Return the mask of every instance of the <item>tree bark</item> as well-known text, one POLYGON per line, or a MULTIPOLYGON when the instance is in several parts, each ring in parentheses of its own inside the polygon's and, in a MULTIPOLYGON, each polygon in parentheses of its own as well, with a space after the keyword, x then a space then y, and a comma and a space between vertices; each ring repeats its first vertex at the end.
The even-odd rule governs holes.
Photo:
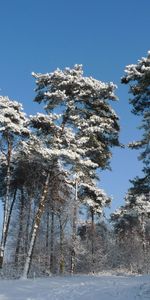
POLYGON ((19 259, 19 255, 21 243, 21 239, 23 238, 23 228, 24 212, 24 198, 23 187, 21 190, 20 204, 21 203, 20 207, 19 222, 19 230, 17 240, 17 242, 15 254, 15 262, 18 266, 19 259))
POLYGON ((77 224, 77 209, 78 193, 77 195, 78 191, 78 184, 76 179, 75 184, 75 198, 73 212, 73 218, 72 231, 73 229, 72 234, 72 239, 71 256, 71 268, 70 270, 71 274, 74 274, 75 269, 76 257, 76 240, 77 224))
POLYGON ((12 146, 9 136, 7 139, 8 146, 7 157, 7 166, 6 183, 6 192, 4 202, 4 214, 2 230, 2 235, 0 249, 0 268, 2 268, 3 264, 5 248, 7 236, 8 230, 8 224, 10 209, 9 197, 10 189, 10 166, 11 160, 12 146))
POLYGON ((50 233, 49 235, 50 231, 50 217, 49 204, 47 208, 46 221, 46 252, 45 250, 46 254, 46 258, 45 262, 46 268, 49 268, 50 257, 49 252, 49 237, 50 233))
POLYGON ((54 212, 52 209, 51 216, 51 231, 50 246, 50 272, 54 273, 52 272, 54 272, 54 212))
POLYGON ((32 260, 33 251, 37 234, 38 229, 40 224, 42 214, 43 214, 45 207, 46 199, 48 191, 50 175, 48 172, 45 183, 42 195, 40 200, 39 207, 35 216, 31 238, 31 239, 27 255, 26 261, 24 267, 22 278, 22 279, 26 279, 28 275, 30 268, 32 260))
POLYGON ((60 260, 59 271, 61 275, 62 273, 63 275, 65 266, 64 255, 63 247, 64 241, 64 230, 61 218, 61 216, 59 216, 59 220, 60 234, 60 260))
POLYGON ((94 273, 94 265, 95 261, 94 256, 94 212, 92 208, 91 211, 91 232, 92 230, 91 235, 91 247, 92 261, 92 270, 93 268, 92 272, 94 273))
POLYGON ((145 223, 145 217, 143 213, 140 218, 141 231, 142 239, 142 244, 143 256, 144 272, 146 271, 147 273, 147 260, 146 262, 147 250, 146 236, 145 223))
POLYGON ((16 198, 17 190, 17 189, 16 187, 14 194, 10 207, 8 218, 6 226, 6 232, 4 240, 4 244, 5 246, 6 242, 8 234, 9 227, 12 213, 16 198))
POLYGON ((30 233, 31 216, 31 212, 32 198, 31 199, 28 204, 27 211, 27 221, 26 230, 26 234, 25 232, 26 237, 25 240, 26 238, 25 249, 25 253, 27 256, 27 252, 29 247, 30 233))

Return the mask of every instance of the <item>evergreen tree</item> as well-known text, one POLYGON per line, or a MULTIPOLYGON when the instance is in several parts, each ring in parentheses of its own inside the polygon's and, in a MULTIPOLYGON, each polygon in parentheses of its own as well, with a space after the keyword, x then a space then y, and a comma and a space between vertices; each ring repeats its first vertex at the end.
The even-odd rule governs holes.
POLYGON ((139 159, 143 161, 144 166, 143 171, 144 175, 143 178, 136 177, 132 182, 133 186, 129 191, 135 194, 135 193, 139 195, 144 193, 148 201, 150 201, 150 53, 149 51, 147 57, 143 57, 137 64, 127 66, 125 70, 126 74, 122 79, 122 83, 130 84, 129 93, 133 96, 130 100, 130 104, 131 104, 133 108, 132 110, 133 114, 140 116, 142 121, 140 128, 142 131, 142 137, 140 141, 133 142, 128 145, 134 149, 141 149, 141 153, 139 159))
MULTIPOLYGON (((43 102, 46 103, 45 110, 51 115, 55 113, 56 118, 53 125, 57 127, 57 135, 55 132, 55 140, 57 139, 59 143, 58 151, 60 156, 63 155, 65 158, 65 162, 71 173, 70 179, 74 174, 77 174, 79 182, 87 183, 95 193, 98 202, 98 197, 96 190, 92 181, 95 177, 95 172, 97 168, 105 169, 109 167, 111 155, 111 147, 115 146, 119 146, 118 136, 119 128, 117 115, 111 107, 109 103, 110 99, 114 101, 117 99, 114 93, 116 86, 112 83, 104 83, 90 77, 84 77, 82 67, 81 65, 75 65, 73 69, 67 68, 63 71, 59 69, 51 73, 43 74, 33 74, 36 80, 36 86, 37 84, 35 101, 39 103, 43 102), (57 112, 63 112, 59 115, 57 112)), ((73 219, 73 232, 71 256, 71 272, 73 272, 75 265, 75 242, 77 218, 77 187, 75 187, 76 192, 73 219)), ((98 206, 100 210, 104 204, 100 201, 98 206)), ((95 202, 96 207, 96 199, 95 202)))
MULTIPOLYGON (((143 266, 141 267, 145 267, 145 261, 147 245, 146 240, 146 227, 148 223, 148 219, 150 215, 150 53, 149 51, 147 57, 139 60, 137 64, 133 64, 126 67, 125 71, 126 73, 122 79, 122 83, 126 84, 130 84, 129 92, 132 96, 129 101, 132 106, 132 113, 138 116, 140 116, 142 124, 139 128, 142 130, 142 135, 141 140, 130 143, 129 147, 133 149, 141 149, 141 153, 139 159, 143 161, 144 168, 143 169, 144 176, 141 178, 137 177, 129 181, 133 184, 129 189, 127 195, 125 199, 126 203, 118 210, 111 216, 114 223, 115 230, 120 241, 122 240, 124 245, 129 245, 125 239, 132 240, 132 243, 130 245, 130 249, 134 257, 136 251, 135 250, 141 243, 141 255, 144 259, 142 262, 143 266), (135 241, 134 250, 131 246, 133 246, 133 240, 135 241), (139 245, 136 243, 139 239, 139 245)), ((130 263, 133 263, 133 256, 130 263)), ((129 252, 128 255, 129 259, 129 252)))
MULTIPOLYGON (((45 182, 42 189, 37 210, 36 212, 32 230, 30 243, 26 260, 23 272, 23 278, 26 278, 29 272, 32 260, 33 251, 37 235, 38 230, 40 225, 42 216, 45 210, 48 197, 49 187, 54 185, 54 182, 57 177, 57 183, 61 180, 62 182, 67 175, 67 170, 65 171, 62 166, 63 162, 66 161, 70 163, 76 159, 77 159, 72 150, 66 151, 67 139, 73 139, 72 135, 69 130, 65 129, 62 137, 60 134, 60 127, 53 122, 58 118, 57 115, 53 114, 46 115, 42 114, 37 114, 36 116, 32 116, 29 123, 34 133, 27 142, 22 142, 22 150, 26 156, 28 160, 38 161, 41 167, 41 171, 45 178, 45 182)), ((55 201, 57 201, 57 188, 55 194, 55 201)))
POLYGON ((69 127, 75 134, 75 138, 76 142, 74 152, 78 153, 79 150, 84 160, 88 158, 87 165, 93 163, 93 166, 104 168, 108 167, 109 162, 111 155, 110 147, 119 145, 118 136, 119 128, 117 115, 111 107, 109 103, 110 100, 116 101, 116 97, 114 93, 116 86, 112 83, 104 83, 90 77, 84 77, 82 67, 81 65, 75 65, 73 69, 67 68, 63 71, 58 69, 52 73, 42 74, 33 74, 36 80, 37 87, 36 89, 37 95, 34 100, 39 103, 43 102, 46 103, 45 108, 47 112, 62 111, 62 113, 57 120, 62 130, 61 134, 63 134, 65 128, 69 127))
POLYGON ((0 96, 0 124, 1 144, 0 142, 1 150, 1 155, 3 159, 5 166, 5 188, 3 200, 4 206, 4 214, 3 221, 2 234, 0 250, 0 267, 2 267, 4 255, 5 246, 8 232, 8 228, 11 210, 10 188, 11 174, 11 164, 12 160, 13 150, 16 145, 21 137, 25 137, 29 135, 29 131, 27 128, 27 120, 25 115, 22 109, 22 105, 15 101, 11 100, 7 97, 0 96))

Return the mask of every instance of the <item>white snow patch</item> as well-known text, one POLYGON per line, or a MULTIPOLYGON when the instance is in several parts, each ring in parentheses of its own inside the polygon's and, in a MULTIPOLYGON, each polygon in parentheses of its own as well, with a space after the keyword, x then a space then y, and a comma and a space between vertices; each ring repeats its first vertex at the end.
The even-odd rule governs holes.
POLYGON ((0 280, 0 300, 67 300, 101 300, 131 300, 135 299, 139 300, 150 299, 150 276, 112 276, 81 275, 75 276, 53 277, 44 279, 24 280, 0 280))

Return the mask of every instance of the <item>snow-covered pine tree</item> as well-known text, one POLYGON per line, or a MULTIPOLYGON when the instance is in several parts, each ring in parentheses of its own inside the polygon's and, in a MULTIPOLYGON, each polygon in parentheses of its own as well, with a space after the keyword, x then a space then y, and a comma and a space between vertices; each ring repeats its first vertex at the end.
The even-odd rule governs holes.
POLYGON ((83 74, 82 65, 75 65, 73 69, 67 68, 63 70, 58 69, 52 73, 42 74, 33 74, 36 80, 37 89, 36 87, 37 96, 35 97, 35 101, 39 103, 43 102, 46 103, 45 109, 49 112, 58 111, 62 113, 57 121, 60 125, 62 129, 62 135, 66 126, 72 128, 76 135, 76 147, 73 152, 78 153, 79 149, 83 157, 96 164, 95 167, 107 168, 111 155, 110 147, 119 145, 118 136, 119 128, 117 115, 111 107, 109 103, 110 99, 114 101, 117 99, 114 93, 116 86, 112 83, 104 83, 91 77, 84 77, 83 74))
POLYGON ((32 231, 30 244, 24 269, 23 274, 23 278, 27 277, 31 265, 32 255, 33 251, 38 229, 40 224, 42 215, 45 209, 49 189, 49 185, 54 183, 54 179, 58 178, 58 182, 63 176, 62 180, 67 174, 68 170, 65 171, 63 168, 63 162, 68 162, 71 164, 75 159, 79 160, 80 156, 73 153, 72 148, 67 151, 68 141, 74 140, 74 136, 69 129, 65 128, 62 136, 61 134, 62 128, 54 122, 60 117, 55 114, 50 114, 46 115, 42 114, 38 114, 35 116, 30 116, 30 126, 34 133, 28 141, 22 143, 23 151, 28 157, 29 160, 34 154, 34 159, 39 161, 41 168, 41 172, 45 172, 45 182, 39 203, 39 205, 36 213, 32 231))
MULTIPOLYGON (((143 169, 144 176, 141 178, 137 177, 131 181, 132 185, 128 192, 129 195, 128 200, 133 202, 131 204, 133 205, 134 201, 131 200, 136 198, 135 205, 136 210, 136 203, 137 199, 140 199, 144 194, 145 200, 144 198, 145 209, 146 209, 145 213, 147 212, 146 203, 149 208, 150 198, 150 52, 149 50, 147 57, 143 57, 137 64, 133 64, 126 67, 125 71, 126 73, 122 79, 122 83, 126 84, 130 84, 129 93, 133 96, 129 101, 133 108, 132 110, 133 114, 140 116, 142 124, 139 128, 142 129, 142 135, 141 140, 134 142, 130 143, 129 147, 133 149, 141 149, 141 153, 139 159, 143 161, 144 168, 143 169)), ((141 225, 144 229, 145 218, 144 220, 145 215, 143 212, 143 216, 140 220, 141 225)))
MULTIPOLYGON (((71 69, 66 67, 63 71, 59 69, 51 73, 43 74, 33 74, 36 80, 37 89, 36 87, 37 96, 35 97, 35 101, 39 103, 43 102, 46 103, 45 110, 50 113, 54 113, 61 112, 55 123, 61 128, 60 132, 54 137, 61 140, 66 135, 65 144, 59 143, 59 149, 64 149, 72 158, 72 164, 68 161, 71 168, 72 175, 80 173, 79 180, 85 181, 86 177, 94 178, 94 171, 98 168, 104 169, 110 166, 109 165, 111 154, 111 147, 115 146, 119 146, 118 135, 119 130, 118 119, 116 114, 109 104, 109 100, 115 100, 117 99, 114 93, 116 86, 112 83, 104 83, 91 77, 84 77, 83 74, 82 65, 76 65, 71 69)), ((75 217, 74 213, 73 222, 73 232, 75 232, 75 217)), ((72 248, 72 253, 75 251, 72 248)))
MULTIPOLYGON (((42 169, 42 165, 40 162, 39 157, 36 157, 36 151, 31 152, 27 151, 27 145, 29 145, 29 139, 24 144, 20 143, 19 147, 16 150, 13 155, 13 165, 11 183, 11 193, 14 194, 16 190, 16 199, 11 219, 9 235, 8 253, 11 253, 11 260, 19 273, 21 271, 25 261, 30 242, 31 230, 35 215, 35 213, 39 203, 39 198, 41 194, 45 180, 45 174, 42 169)), ((30 150, 36 148, 37 144, 35 146, 31 136, 30 143, 30 150)))
POLYGON ((34 217, 33 224, 31 232, 31 238, 29 244, 29 246, 25 263, 22 278, 26 278, 28 274, 31 264, 33 251, 37 234, 37 231, 39 227, 43 210, 45 206, 46 198, 48 193, 48 189, 50 180, 50 167, 52 162, 51 159, 51 155, 48 151, 48 150, 42 142, 42 141, 35 136, 31 136, 29 141, 27 142, 23 142, 21 146, 22 148, 21 150, 24 156, 28 160, 35 160, 35 161, 40 163, 41 171, 43 178, 44 179, 38 207, 34 217))
POLYGON ((142 123, 139 128, 142 129, 142 137, 140 141, 133 142, 128 145, 134 149, 141 149, 141 153, 139 159, 143 161, 144 166, 143 171, 144 175, 143 178, 136 177, 132 182, 133 186, 129 191, 139 195, 144 193, 148 201, 150 201, 150 52, 149 50, 147 57, 143 57, 138 63, 127 66, 125 70, 126 74, 122 79, 122 83, 130 84, 129 92, 132 96, 129 103, 133 106, 132 113, 141 117, 142 123))
POLYGON ((1 155, 5 164, 6 173, 5 182, 5 190, 3 199, 4 207, 4 213, 2 230, 2 234, 0 250, 0 267, 2 267, 4 255, 5 246, 7 237, 11 210, 10 188, 11 172, 11 164, 13 149, 16 145, 18 143, 19 139, 25 137, 29 135, 29 131, 27 128, 27 120, 25 114, 22 110, 22 106, 20 103, 11 100, 7 97, 0 96, 0 136, 1 140, 0 147, 1 155))

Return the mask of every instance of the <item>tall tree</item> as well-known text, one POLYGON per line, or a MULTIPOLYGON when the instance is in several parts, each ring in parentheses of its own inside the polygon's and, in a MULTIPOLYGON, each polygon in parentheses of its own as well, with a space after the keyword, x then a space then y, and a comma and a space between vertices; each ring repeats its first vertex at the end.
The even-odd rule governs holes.
MULTIPOLYGON (((54 121, 55 125, 60 128, 55 137, 59 142, 59 146, 57 150, 61 151, 64 150, 64 156, 66 151, 68 156, 65 161, 70 168, 71 174, 78 173, 79 181, 86 182, 95 177, 95 170, 98 168, 104 169, 109 167, 111 155, 111 147, 115 146, 119 146, 118 136, 119 128, 117 115, 111 107, 109 103, 110 99, 114 101, 117 99, 114 92, 116 87, 113 83, 104 83, 91 77, 84 77, 83 74, 82 65, 75 65, 72 69, 66 68, 63 70, 58 69, 52 73, 42 74, 33 74, 37 84, 35 101, 39 103, 43 102, 46 103, 45 110, 51 115, 55 113, 56 119, 54 121), (58 112, 62 112, 59 116, 58 112)), ((77 208, 75 203, 74 207, 73 222, 73 240, 75 239, 76 227, 76 214, 77 208)), ((72 247, 72 253, 71 257, 72 265, 71 269, 74 269, 74 247, 72 247)), ((77 199, 77 189, 75 199, 77 199)))
POLYGON ((125 239, 128 235, 132 243, 135 236, 136 238, 140 232, 141 237, 141 241, 144 257, 145 257, 146 242, 145 235, 145 228, 147 220, 150 215, 150 148, 150 53, 150 51, 145 59, 144 57, 136 64, 128 65, 125 70, 126 74, 122 77, 121 82, 125 84, 129 84, 129 92, 132 96, 129 100, 129 102, 132 106, 132 113, 138 116, 140 116, 142 124, 139 128, 142 129, 142 135, 141 140, 134 142, 130 143, 129 147, 133 149, 141 149, 141 153, 139 159, 143 161, 144 168, 143 169, 144 176, 141 178, 137 177, 129 181, 133 184, 129 189, 127 195, 125 199, 126 201, 125 205, 123 206, 112 215, 112 220, 113 220, 116 232, 125 239))
POLYGON ((66 139, 73 136, 66 129, 61 139, 59 137, 61 128, 53 122, 57 119, 57 116, 51 114, 47 115, 41 114, 37 114, 36 116, 32 116, 29 123, 32 128, 34 133, 28 142, 22 142, 22 150, 26 155, 28 160, 31 160, 31 158, 36 161, 38 161, 41 166, 41 172, 43 172, 45 179, 41 193, 38 206, 33 224, 30 243, 26 260, 23 272, 23 278, 26 278, 29 272, 31 264, 33 251, 37 235, 38 230, 40 225, 41 219, 45 209, 50 185, 54 185, 54 179, 61 180, 62 176, 65 177, 67 173, 62 167, 61 163, 65 160, 70 162, 74 160, 74 156, 72 151, 66 151, 66 139))
POLYGON ((134 142, 130 143, 129 146, 134 149, 141 149, 141 153, 139 159, 143 161, 144 166, 143 171, 144 175, 143 178, 136 177, 132 182, 133 186, 130 192, 136 193, 140 195, 144 193, 148 201, 150 201, 150 52, 149 50, 147 57, 143 57, 138 63, 127 66, 125 70, 126 74, 122 79, 122 83, 126 84, 130 84, 129 92, 132 96, 129 103, 133 106, 132 113, 141 117, 142 123, 140 127, 142 130, 142 136, 141 140, 134 142))
MULTIPOLYGON (((143 250, 145 252, 145 227, 146 222, 149 215, 147 212, 149 210, 150 198, 150 52, 148 52, 148 55, 139 60, 137 64, 128 65, 125 70, 126 74, 122 79, 122 83, 126 84, 130 84, 129 92, 132 96, 129 101, 132 106, 132 113, 141 117, 141 126, 139 127, 142 131, 142 136, 140 140, 129 144, 129 147, 133 149, 140 149, 141 151, 139 158, 143 163, 143 178, 136 177, 132 180, 129 181, 133 184, 128 191, 128 203, 127 208, 131 206, 137 212, 137 202, 142 207, 144 204, 144 209, 142 213, 139 213, 137 226, 141 227, 142 240, 143 250), (143 205, 138 199, 143 199, 144 196, 143 205)), ((146 256, 144 252, 144 257, 146 256)))
POLYGON ((5 246, 7 237, 8 229, 8 225, 10 217, 11 209, 10 189, 11 171, 11 165, 13 149, 20 138, 20 137, 24 137, 29 135, 29 131, 27 128, 27 120, 25 115, 22 110, 22 106, 20 103, 11 100, 7 97, 0 96, 0 124, 1 144, 0 142, 1 149, 0 149, 2 154, 5 159, 6 169, 5 189, 5 193, 3 198, 4 208, 4 214, 3 221, 2 234, 0 250, 0 267, 2 267, 4 255, 5 246))

